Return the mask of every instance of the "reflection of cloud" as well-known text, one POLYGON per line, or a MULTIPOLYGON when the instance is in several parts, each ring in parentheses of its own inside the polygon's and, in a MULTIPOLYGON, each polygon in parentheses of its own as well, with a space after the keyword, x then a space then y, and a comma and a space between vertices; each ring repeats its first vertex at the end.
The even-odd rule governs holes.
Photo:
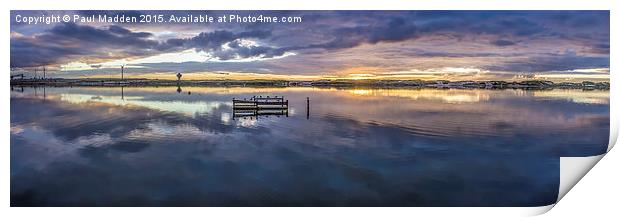
POLYGON ((119 96, 98 96, 82 94, 61 94, 60 97, 61 100, 73 103, 85 103, 94 101, 117 105, 138 106, 165 111, 176 112, 191 116, 198 114, 205 114, 217 109, 221 106, 230 104, 230 102, 195 102, 173 101, 153 101, 143 100, 145 97, 132 96, 128 96, 123 99, 119 96))
POLYGON ((18 134, 24 131, 24 130, 21 126, 15 125, 11 125, 10 129, 10 133, 13 134, 18 134))
MULTIPOLYGON (((225 106, 211 113, 189 116, 148 107, 112 103, 113 88, 55 88, 54 94, 69 92, 74 101, 51 96, 47 101, 25 97, 31 90, 11 96, 11 201, 23 205, 71 205, 75 206, 110 205, 198 205, 202 206, 231 205, 306 205, 310 204, 347 205, 490 205, 506 206, 551 204, 557 200, 557 156, 585 156, 606 150, 609 124, 608 106, 603 104, 587 104, 535 95, 546 91, 516 90, 443 90, 397 89, 375 90, 370 89, 348 90, 301 88, 270 88, 257 95, 283 95, 291 99, 291 106, 304 111, 305 96, 311 96, 311 116, 309 120, 296 116, 278 119, 240 120, 229 126, 230 108, 225 106), (463 99, 451 99, 449 95, 488 96, 488 100, 475 103, 457 103, 463 99), (473 201, 470 195, 484 195, 473 201), (455 193, 454 186, 464 188, 455 193), (506 194, 516 195, 507 199, 506 194)), ((200 102, 216 101, 262 90, 258 88, 233 88, 228 95, 224 88, 205 88, 192 89, 192 96, 176 94, 173 89, 127 88, 125 93, 128 101, 153 101, 174 102, 177 98, 200 102)), ((576 90, 553 90, 554 94, 566 96, 583 94, 576 90)))
POLYGON ((237 118, 236 125, 239 126, 245 127, 247 128, 251 128, 256 126, 258 122, 257 122, 256 118, 239 118, 238 120, 237 118))
POLYGON ((73 143, 68 143, 59 138, 53 133, 51 129, 46 128, 32 124, 25 125, 15 125, 11 127, 12 131, 11 138, 11 158, 15 157, 28 156, 28 157, 22 159, 18 162, 11 162, 12 167, 20 168, 23 167, 39 169, 43 169, 59 159, 63 159, 68 160, 80 146, 73 143), (15 133, 13 133, 13 129, 17 129, 15 133))
POLYGON ((221 122, 224 124, 230 124, 231 120, 231 114, 227 112, 222 112, 221 115, 221 122))
POLYGON ((214 135, 213 133, 206 132, 192 125, 171 125, 164 122, 150 122, 143 128, 132 129, 126 136, 127 139, 136 140, 140 140, 157 142, 169 140, 175 140, 179 138, 190 138, 199 140, 208 138, 214 135))

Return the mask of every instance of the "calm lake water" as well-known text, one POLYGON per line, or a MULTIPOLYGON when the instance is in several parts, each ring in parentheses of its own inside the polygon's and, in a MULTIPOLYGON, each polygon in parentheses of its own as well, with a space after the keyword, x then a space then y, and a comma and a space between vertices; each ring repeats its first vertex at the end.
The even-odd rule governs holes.
POLYGON ((11 202, 12 206, 538 206, 551 204, 556 200, 559 186, 559 156, 596 156, 606 151, 609 137, 609 91, 555 90, 533 91, 527 90, 353 89, 184 87, 177 93, 177 87, 93 88, 15 88, 11 92, 11 142, 10 146, 11 202), (290 101, 289 117, 233 118, 232 98, 247 98, 256 95, 282 95, 290 101), (307 112, 306 97, 310 97, 310 110, 307 112))

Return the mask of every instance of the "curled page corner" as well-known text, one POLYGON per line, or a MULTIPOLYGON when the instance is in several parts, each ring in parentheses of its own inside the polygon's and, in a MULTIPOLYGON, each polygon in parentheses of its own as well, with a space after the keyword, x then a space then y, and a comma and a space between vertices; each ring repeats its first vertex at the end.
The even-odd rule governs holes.
MULTIPOLYGON (((617 121, 611 121, 610 124, 610 131, 609 142, 607 152, 609 152, 614 146, 617 141, 618 135, 619 130, 617 121)), ((613 114, 610 114, 610 120, 615 120, 613 114)))
POLYGON ((601 159, 606 154, 601 154, 601 155, 585 157, 560 157, 560 179, 559 190, 557 199, 556 203, 560 201, 576 184, 580 180, 584 177, 587 172, 601 159))
POLYGON ((608 148, 606 153, 600 155, 585 157, 560 157, 560 179, 559 190, 557 199, 556 204, 586 175, 614 146, 617 141, 618 135, 618 127, 617 122, 611 120, 610 127, 610 131, 608 148))
POLYGON ((523 214, 523 216, 536 216, 544 214, 551 210, 555 205, 556 203, 552 204, 549 204, 551 205, 537 207, 533 209, 531 209, 526 212, 521 213, 519 214, 523 214))

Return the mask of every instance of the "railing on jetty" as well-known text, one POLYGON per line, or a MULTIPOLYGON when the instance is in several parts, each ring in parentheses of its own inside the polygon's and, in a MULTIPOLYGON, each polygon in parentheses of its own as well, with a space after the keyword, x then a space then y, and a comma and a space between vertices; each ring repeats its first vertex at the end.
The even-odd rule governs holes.
POLYGON ((288 109, 289 105, 288 100, 285 100, 284 97, 272 96, 274 97, 266 96, 254 96, 250 98, 238 99, 233 98, 233 118, 244 117, 257 118, 257 120, 259 116, 268 116, 272 115, 277 116, 284 116, 288 117, 288 109))

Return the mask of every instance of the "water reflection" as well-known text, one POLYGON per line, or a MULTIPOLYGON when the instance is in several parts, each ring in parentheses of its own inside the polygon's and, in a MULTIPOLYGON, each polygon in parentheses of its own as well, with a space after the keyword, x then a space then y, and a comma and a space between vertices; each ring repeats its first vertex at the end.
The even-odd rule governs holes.
POLYGON ((609 91, 553 90, 537 91, 507 90, 368 89, 266 88, 227 88, 183 87, 191 95, 177 93, 177 87, 71 88, 27 88, 12 88, 11 97, 11 205, 22 206, 310 206, 534 206, 551 204, 556 200, 559 177, 559 156, 587 156, 604 153, 609 137, 609 91), (288 100, 288 118, 234 119, 232 100, 255 95, 285 96, 288 100), (309 100, 312 100, 312 118, 309 118, 309 100))
POLYGON ((484 101, 488 101, 490 99, 489 92, 477 90, 449 89, 445 90, 439 89, 352 89, 346 91, 354 95, 361 96, 384 97, 395 97, 408 98, 414 100, 424 100, 441 101, 447 103, 472 103, 484 101))

